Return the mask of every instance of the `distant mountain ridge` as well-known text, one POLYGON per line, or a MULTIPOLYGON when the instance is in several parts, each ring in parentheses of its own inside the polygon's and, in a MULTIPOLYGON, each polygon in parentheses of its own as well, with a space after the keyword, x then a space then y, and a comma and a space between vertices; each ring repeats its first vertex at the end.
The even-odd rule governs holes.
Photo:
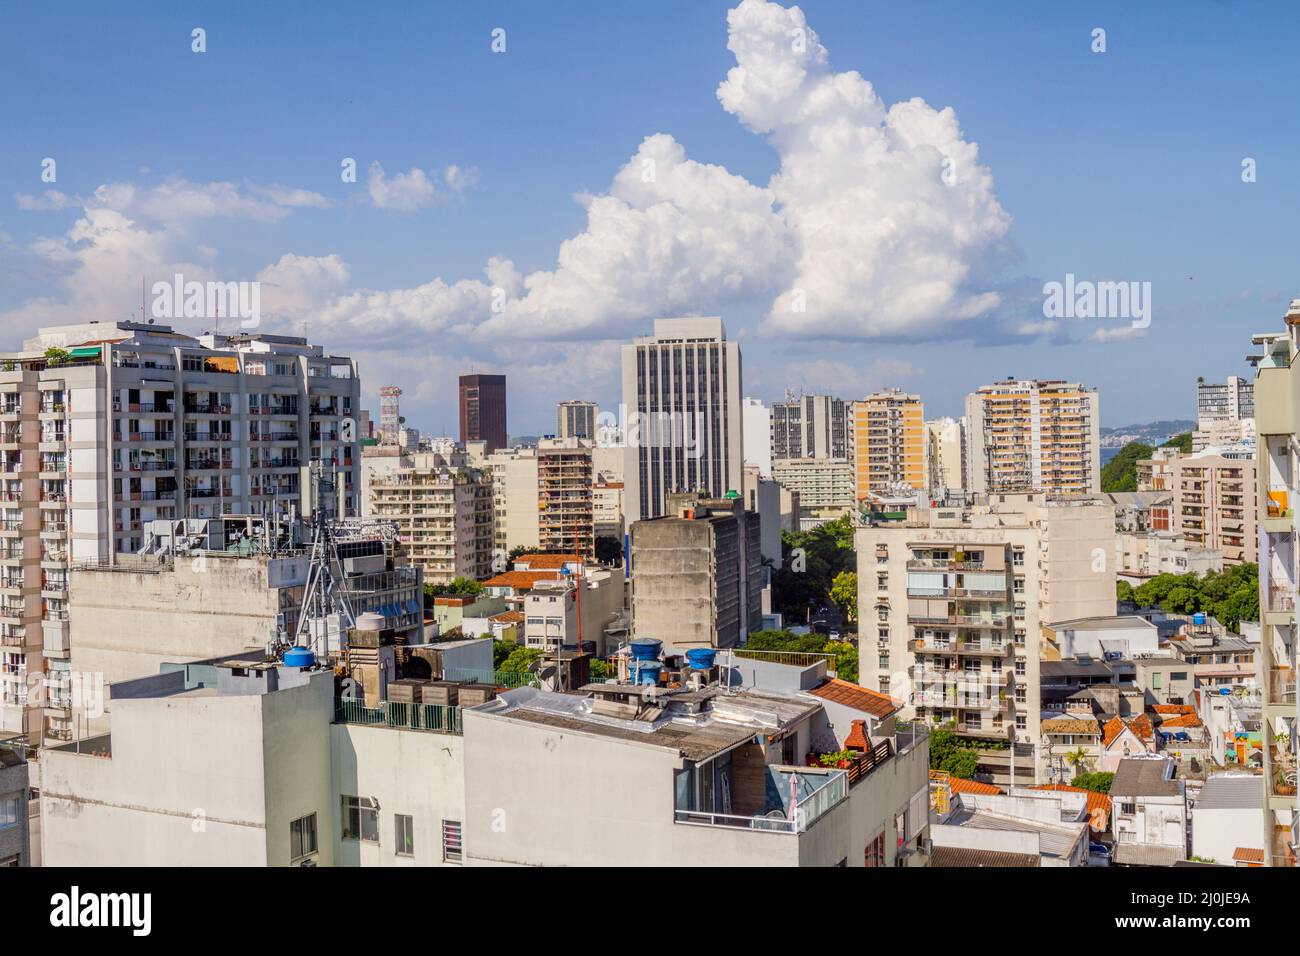
POLYGON ((1116 427, 1103 427, 1099 429, 1100 444, 1102 448, 1120 448, 1132 442, 1139 442, 1149 445, 1158 446, 1176 435, 1194 431, 1197 422, 1189 420, 1162 420, 1143 424, 1135 424, 1116 427))

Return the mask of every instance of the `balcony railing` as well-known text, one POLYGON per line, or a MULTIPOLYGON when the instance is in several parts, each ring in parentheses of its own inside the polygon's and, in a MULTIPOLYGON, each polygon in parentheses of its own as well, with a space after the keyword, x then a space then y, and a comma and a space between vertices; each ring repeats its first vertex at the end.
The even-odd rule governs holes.
POLYGON ((680 824, 793 834, 805 832, 822 816, 846 797, 848 790, 848 774, 843 771, 814 770, 807 768, 773 766, 768 768, 768 775, 778 778, 776 786, 784 799, 789 789, 788 776, 795 775, 805 784, 818 777, 825 777, 824 781, 816 783, 810 792, 798 797, 793 814, 752 816, 677 809, 674 821, 680 824), (785 792, 779 790, 784 785, 785 792))
POLYGON ((335 722, 385 726, 394 728, 446 733, 458 735, 464 733, 460 707, 396 702, 385 702, 376 707, 366 707, 364 701, 355 699, 335 698, 335 722))

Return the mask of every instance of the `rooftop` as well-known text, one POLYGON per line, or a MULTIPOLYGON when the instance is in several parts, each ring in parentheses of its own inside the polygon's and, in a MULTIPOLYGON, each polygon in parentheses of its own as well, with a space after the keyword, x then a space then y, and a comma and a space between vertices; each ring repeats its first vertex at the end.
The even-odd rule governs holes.
POLYGON ((1224 773, 1209 777, 1205 782, 1196 803, 1196 809, 1216 810, 1227 809, 1252 809, 1261 810, 1264 806, 1264 778, 1260 775, 1237 773, 1224 773))
POLYGON ((885 694, 836 678, 831 678, 821 685, 807 692, 822 699, 858 710, 878 718, 885 718, 895 713, 902 708, 903 703, 885 694))
POLYGON ((946 868, 972 868, 995 867, 999 868, 1018 867, 1039 867, 1041 858, 1039 855, 947 846, 934 846, 930 858, 930 866, 946 868))
POLYGON ((1135 758, 1121 759, 1112 782, 1110 793, 1112 798, 1124 796, 1176 796, 1182 794, 1182 783, 1168 775, 1172 766, 1166 759, 1135 758))

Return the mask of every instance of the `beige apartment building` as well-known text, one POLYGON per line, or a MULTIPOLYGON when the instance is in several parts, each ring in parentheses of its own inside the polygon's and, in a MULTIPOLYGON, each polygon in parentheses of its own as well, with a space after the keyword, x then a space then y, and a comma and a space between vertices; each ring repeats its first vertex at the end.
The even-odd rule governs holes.
POLYGON ((501 449, 484 458, 484 467, 491 476, 494 526, 494 545, 499 567, 504 569, 504 557, 512 550, 519 547, 535 549, 540 547, 540 526, 538 505, 539 483, 539 464, 537 449, 520 447, 512 449, 501 449))
POLYGON ((310 513, 315 503, 309 467, 317 461, 337 484, 342 513, 357 515, 360 503, 359 380, 356 364, 299 338, 256 334, 188 336, 156 323, 89 323, 41 329, 19 352, 0 354, 0 678, 0 730, 41 736, 40 712, 63 733, 68 719, 63 690, 70 657, 67 581, 71 563, 115 563, 119 554, 140 550, 146 525, 153 519, 202 518, 223 514, 310 513), (39 688, 45 707, 31 707, 29 696, 39 688))
POLYGON ((851 510, 856 503, 856 488, 854 463, 845 459, 815 458, 797 458, 793 459, 773 459, 772 476, 783 488, 798 496, 800 508, 829 513, 851 510))
POLYGON ((1011 379, 978 389, 966 397, 966 432, 968 481, 964 490, 980 494, 1043 492, 1058 494, 1096 493, 1100 491, 1099 399, 1096 389, 1061 381, 1019 381, 1011 379))
POLYGON ((905 520, 877 522, 857 529, 860 677, 862 684, 905 701, 903 716, 941 723, 953 722, 959 734, 972 738, 1033 745, 1040 735, 1039 663, 1043 622, 1115 613, 1114 508, 1107 501, 1089 498, 1065 499, 1024 495, 968 508, 910 509, 905 520))
POLYGON ((537 451, 537 500, 539 547, 543 552, 594 554, 595 528, 594 524, 592 447, 589 442, 575 438, 562 439, 540 439, 537 451))
POLYGON ((873 394, 853 404, 853 436, 857 500, 865 499, 870 492, 890 491, 903 486, 916 490, 927 488, 926 439, 923 404, 918 396, 905 393, 898 389, 889 389, 873 394))
POLYGON ((477 468, 399 469, 374 479, 371 486, 374 517, 393 522, 412 562, 423 567, 425 580, 431 583, 448 583, 457 577, 486 578, 492 573, 493 553, 493 488, 489 475, 477 468))
POLYGON ((1264 840, 1268 865, 1294 867, 1300 838, 1300 808, 1296 794, 1298 729, 1300 722, 1296 691, 1297 645, 1296 597, 1300 574, 1300 551, 1295 518, 1296 498, 1300 483, 1300 456, 1297 452, 1300 430, 1300 299, 1290 302, 1283 333, 1255 336, 1253 342, 1263 350, 1258 359, 1254 391, 1257 437, 1258 522, 1262 532, 1259 571, 1261 630, 1262 747, 1267 807, 1264 840))
POLYGON ((930 495, 934 496, 942 492, 963 489, 965 480, 965 457, 964 424, 963 420, 946 417, 924 423, 926 430, 927 485, 930 495))
POLYGON ((1255 460, 1209 453, 1173 459, 1169 464, 1169 478, 1174 498, 1172 513, 1173 527, 1190 546, 1221 551, 1225 566, 1256 562, 1258 558, 1257 520, 1258 504, 1255 460))

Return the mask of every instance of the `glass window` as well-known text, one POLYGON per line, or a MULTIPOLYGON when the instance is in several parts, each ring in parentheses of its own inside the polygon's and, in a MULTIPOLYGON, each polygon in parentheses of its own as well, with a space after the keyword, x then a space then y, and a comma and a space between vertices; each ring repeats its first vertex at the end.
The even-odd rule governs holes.
POLYGON ((343 838, 360 840, 364 842, 378 842, 378 825, 377 810, 370 799, 346 795, 342 797, 343 838))
POLYGON ((448 862, 459 863, 462 859, 462 843, 461 822, 442 820, 442 829, 443 861, 448 862))
POLYGON ((395 853, 400 856, 414 856, 413 817, 409 815, 395 814, 395 853))
POLYGON ((316 821, 316 814, 313 813, 291 822, 291 860, 298 861, 317 852, 318 847, 316 821))

